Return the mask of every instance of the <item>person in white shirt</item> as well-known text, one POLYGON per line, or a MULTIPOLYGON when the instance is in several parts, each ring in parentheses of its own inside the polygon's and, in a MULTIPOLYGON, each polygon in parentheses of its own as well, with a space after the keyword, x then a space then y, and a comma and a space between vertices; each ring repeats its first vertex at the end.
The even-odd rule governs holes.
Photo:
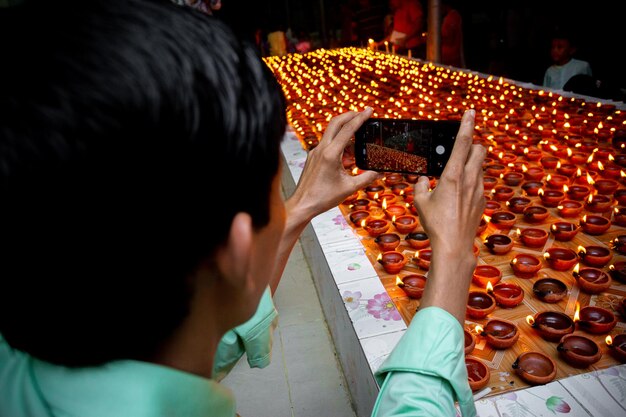
POLYGON ((569 79, 574 76, 581 74, 591 76, 592 74, 591 67, 589 63, 585 61, 572 58, 577 49, 572 42, 571 38, 563 34, 558 34, 552 37, 551 50, 551 56, 553 63, 546 71, 544 77, 543 85, 549 88, 562 90, 569 79))

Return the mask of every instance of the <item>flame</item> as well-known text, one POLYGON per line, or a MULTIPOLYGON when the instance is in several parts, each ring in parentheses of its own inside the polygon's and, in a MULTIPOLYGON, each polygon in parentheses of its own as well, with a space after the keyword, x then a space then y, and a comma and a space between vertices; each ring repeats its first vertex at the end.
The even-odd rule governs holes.
POLYGON ((486 215, 483 215, 483 219, 484 218, 486 222, 490 222, 491 221, 491 217, 486 215))
POLYGON ((600 160, 599 162, 598 160, 598 169, 601 171, 605 170, 604 169, 603 165, 600 160))
POLYGON ((552 226, 552 230, 556 232, 557 230, 557 226, 553 224, 552 226))
POLYGON ((612 154, 609 154, 608 158, 611 162, 615 160, 615 159, 612 154))
POLYGON ((595 182, 589 173, 587 173, 587 181, 589 185, 594 185, 595 183, 595 182))
POLYGON ((568 157, 571 157, 573 153, 571 149, 569 148, 567 148, 567 153, 568 157))
POLYGON ((517 227, 516 234, 518 238, 521 236, 521 230, 518 228, 517 227))
POLYGON ((576 173, 577 177, 578 177, 582 176, 582 172, 581 168, 578 168, 576 173))
POLYGON ((392 223, 395 223, 396 219, 396 215, 394 214, 392 217, 392 223))
POLYGON ((546 251, 543 255, 544 259, 548 260, 550 258, 550 254, 547 252, 546 251))
POLYGON ((577 301, 576 303, 575 312, 573 320, 575 322, 580 321, 580 303, 577 301))
POLYGON ((558 161, 556 167, 558 169, 562 168, 560 167, 562 166, 560 161, 558 161))
POLYGON ((351 172, 353 176, 356 176, 358 173, 358 168, 356 167, 354 168, 353 168, 351 172))
POLYGON ((377 191, 374 195, 374 199, 377 200, 378 200, 379 196, 379 195, 377 191))
POLYGON ((610 265, 609 268, 610 271, 614 271, 615 270, 615 266, 614 265, 610 265))
POLYGON ((586 249, 583 247, 579 245, 577 249, 577 250, 579 253, 583 252, 581 253, 586 254, 586 249))
POLYGON ((535 321, 533 316, 529 315, 526 317, 526 321, 530 326, 534 325, 535 321))
POLYGON ((611 335, 609 335, 605 338, 605 342, 608 346, 612 346, 613 342, 611 335))
POLYGON ((518 259, 516 258, 514 258, 511 262, 512 265, 514 265, 518 263, 518 259))
POLYGON ((594 157, 593 153, 588 157, 587 162, 588 163, 594 162, 593 161, 593 155, 594 157))
POLYGON ((503 179, 504 178, 504 174, 502 174, 504 173, 500 174, 500 179, 503 179))
POLYGON ((403 281, 401 280, 399 276, 396 276, 396 285, 399 287, 403 287, 404 285, 403 281))
POLYGON ((528 170, 528 169, 524 163, 522 166, 522 170, 525 174, 528 170))
POLYGON ((587 222, 587 215, 585 214, 582 219, 582 222, 586 222, 585 223, 587 222))
POLYGON ((478 334, 482 333, 484 329, 483 328, 481 325, 476 325, 474 329, 475 333, 478 334))
POLYGON ((541 187, 538 191, 538 195, 541 196, 545 195, 544 194, 544 191, 541 187))
POLYGON ((502 159, 504 154, 505 153, 501 152, 498 154, 498 158, 501 159, 502 159))
POLYGON ((564 185, 563 188, 563 192, 566 193, 569 191, 569 187, 566 185, 564 185))
POLYGON ((492 292, 493 291, 493 287, 490 281, 488 281, 486 286, 486 290, 489 292, 492 292))
POLYGON ((626 171, 625 173, 622 169, 620 172, 620 177, 622 178, 626 177, 626 171))
POLYGON ((378 261, 382 260, 382 253, 379 253, 376 260, 378 261))
POLYGON ((525 155, 529 153, 529 149, 527 148, 528 147, 524 148, 523 152, 525 155))
POLYGON ((387 208, 387 199, 385 198, 383 198, 382 207, 385 211, 387 208))
POLYGON ((366 219, 363 219, 361 222, 361 226, 363 229, 366 225, 366 219))
POLYGON ((548 174, 547 178, 546 176, 546 181, 548 181, 548 182, 552 179, 551 174, 548 174))
POLYGON ((579 272, 580 268, 580 264, 578 262, 573 269, 574 276, 575 274, 576 276, 579 272))

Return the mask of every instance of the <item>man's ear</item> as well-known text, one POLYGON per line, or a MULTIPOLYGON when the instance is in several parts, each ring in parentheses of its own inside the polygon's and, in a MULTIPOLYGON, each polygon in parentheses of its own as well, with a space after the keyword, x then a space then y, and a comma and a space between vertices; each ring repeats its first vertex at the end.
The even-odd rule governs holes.
POLYGON ((251 217, 248 213, 238 212, 234 217, 231 223, 229 234, 227 240, 218 250, 216 256, 216 263, 221 272, 221 276, 226 280, 228 285, 232 285, 242 289, 246 286, 246 278, 249 274, 249 271, 253 244, 254 230, 251 217))

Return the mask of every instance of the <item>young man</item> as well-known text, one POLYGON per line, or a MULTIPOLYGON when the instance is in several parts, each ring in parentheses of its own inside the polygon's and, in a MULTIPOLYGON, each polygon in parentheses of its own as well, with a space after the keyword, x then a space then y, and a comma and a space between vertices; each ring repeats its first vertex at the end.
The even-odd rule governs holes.
POLYGON ((583 75, 592 76, 591 68, 588 62, 573 58, 577 48, 573 44, 570 36, 564 33, 560 33, 554 35, 551 41, 551 49, 550 53, 553 64, 545 71, 543 85, 546 87, 561 90, 570 79, 576 75, 583 75))
MULTIPOLYGON (((341 167, 341 153, 371 110, 341 114, 331 121, 319 146, 311 152, 295 194, 285 204, 280 195, 279 146, 285 127, 285 110, 280 88, 251 45, 240 44, 225 25, 205 15, 164 2, 132 0, 95 0, 87 2, 30 0, 11 8, 0 9, 0 49, 7 63, 0 68, 0 186, 3 234, 0 254, 0 416, 234 416, 236 409, 233 394, 212 379, 220 340, 227 331, 248 321, 272 284, 276 285, 289 253, 303 227, 313 217, 378 177, 374 172, 352 177, 341 167), (331 193, 319 191, 328 183, 335 184, 331 193)), ((475 262, 471 247, 484 202, 482 191, 483 147, 471 145, 473 114, 467 113, 449 164, 435 192, 429 192, 427 177, 415 185, 415 199, 435 252, 422 308, 389 361, 380 369, 382 387, 375 415, 393 415, 405 410, 418 410, 429 415, 449 415, 457 398, 465 415, 473 412, 463 353, 462 323, 469 284, 475 262), (437 338, 422 338, 423 332, 437 331, 437 338)))

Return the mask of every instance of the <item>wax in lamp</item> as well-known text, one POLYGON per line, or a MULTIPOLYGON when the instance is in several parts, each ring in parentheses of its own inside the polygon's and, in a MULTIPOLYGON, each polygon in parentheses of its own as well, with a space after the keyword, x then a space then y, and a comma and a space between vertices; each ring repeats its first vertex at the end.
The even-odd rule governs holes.
POLYGON ((556 222, 552 224, 550 229, 552 233, 557 241, 569 241, 573 239, 581 228, 581 227, 575 224, 568 222, 556 222))
POLYGON ((516 218, 515 214, 512 212, 503 210, 501 211, 497 211, 493 213, 490 220, 493 225, 497 228, 501 230, 507 230, 511 228, 515 224, 516 218))
POLYGON ((468 316, 475 319, 480 319, 485 318, 489 314, 495 310, 496 304, 495 299, 486 292, 482 291, 470 291, 468 296, 467 307, 466 311, 468 316))
POLYGON ((548 263, 551 268, 557 271, 565 271, 570 269, 574 267, 578 261, 578 256, 576 252, 571 249, 567 248, 556 247, 552 247, 544 254, 544 258, 548 263))
POLYGON ((515 275, 520 278, 528 279, 534 277, 539 270, 541 269, 542 265, 541 260, 534 256, 530 254, 520 253, 513 258, 510 263, 512 269, 515 275))
POLYGON ((407 215, 403 215, 396 217, 393 223, 399 233, 403 234, 407 234, 411 232, 417 228, 418 224, 417 218, 416 216, 405 214, 407 215))
POLYGON ((468 377, 469 386, 472 391, 477 391, 485 387, 488 383, 490 379, 490 371, 488 367, 483 363, 479 360, 471 357, 466 357, 465 360, 468 377))
POLYGON ((400 278, 396 276, 396 285, 402 289, 409 297, 415 299, 419 299, 422 297, 427 280, 425 276, 418 274, 410 274, 400 278))
POLYGON ((406 264, 408 260, 406 258, 402 253, 394 251, 387 251, 379 255, 377 260, 383 267, 387 273, 392 274, 397 274, 406 264))
POLYGON ((508 320, 497 318, 493 318, 488 321, 483 330, 477 325, 477 333, 484 337, 489 345, 495 349, 504 349, 510 347, 518 341, 519 337, 519 332, 516 324, 508 320))
POLYGON ((577 368, 585 368, 599 361, 602 356, 602 352, 599 346, 596 342, 589 338, 579 334, 569 334, 562 337, 557 347, 557 350, 561 358, 570 365, 577 368))
POLYGON ((607 336, 605 340, 608 347, 610 353, 614 358, 623 363, 626 363, 626 333, 622 333, 614 336, 607 336))
POLYGON ((584 233, 591 235, 600 235, 606 232, 611 226, 611 222, 607 219, 601 216, 593 215, 585 215, 580 221, 580 225, 584 233))
POLYGON ((400 245, 401 240, 399 235, 395 233, 384 233, 374 238, 375 241, 383 252, 392 251, 396 249, 400 245))
POLYGON ((531 204, 531 200, 525 197, 517 196, 519 197, 514 197, 510 199, 506 202, 507 207, 511 212, 519 214, 522 213, 525 208, 531 204))
POLYGON ((488 283, 494 285, 498 283, 502 277, 502 273, 497 267, 490 265, 478 265, 475 269, 473 275, 472 280, 474 284, 482 288, 486 288, 488 283))
MULTIPOLYGON (((575 321, 579 328, 580 329, 593 334, 605 334, 611 331, 617 325, 617 319, 613 313, 610 310, 596 306, 586 306, 579 310, 578 319, 577 321, 575 315, 575 321)), ((577 309, 580 307, 577 304, 577 309)))
POLYGON ((416 264, 422 269, 427 270, 429 270, 430 263, 432 255, 432 249, 424 249, 422 250, 416 251, 415 255, 413 259, 416 264))
POLYGON ((388 220, 384 219, 377 219, 369 217, 371 218, 365 219, 365 223, 363 227, 368 233, 371 237, 376 237, 386 232, 392 224, 388 220))
POLYGON ((559 341, 561 337, 574 331, 574 324, 573 319, 561 312, 555 311, 544 311, 538 313, 533 316, 527 316, 526 320, 544 340, 555 342, 559 341))
POLYGON ((405 239, 413 249, 422 249, 430 246, 430 241, 428 235, 424 232, 410 232, 405 238, 405 239))
POLYGON ((578 248, 578 254, 584 264, 588 266, 594 267, 601 268, 608 264, 612 257, 612 255, 609 249, 605 247, 601 246, 588 246, 584 247, 580 246, 578 248))
POLYGON ((573 200, 562 200, 557 207, 560 216, 565 218, 572 217, 577 217, 582 211, 584 207, 583 203, 573 200))
POLYGON ((520 239, 525 246, 534 248, 539 247, 543 247, 547 241, 549 236, 548 232, 542 229, 536 228, 526 228, 519 231, 520 239))
POLYGON ((557 369, 556 363, 549 357, 541 352, 527 351, 519 355, 512 365, 512 367, 517 375, 531 385, 536 385, 545 384, 551 381, 555 378, 557 369))
POLYGON ((535 224, 540 223, 547 219, 549 215, 549 211, 545 207, 539 206, 529 206, 524 209, 523 216, 524 220, 530 223, 534 223, 535 224))
POLYGON ((485 245, 492 254, 498 255, 502 255, 508 253, 512 249, 513 245, 513 240, 509 236, 502 234, 492 234, 483 241, 485 245))
POLYGON ((573 275, 577 280, 578 284, 583 291, 590 294, 597 294, 607 290, 611 284, 611 279, 607 273, 595 268, 588 268, 580 269, 579 264, 574 267, 573 275))
POLYGON ((533 292, 536 297, 542 301, 548 303, 556 303, 563 299, 567 294, 567 286, 560 280, 553 278, 543 278, 536 281, 533 285, 533 292))
POLYGON ((524 292, 522 288, 514 282, 499 282, 492 288, 490 283, 487 283, 487 292, 495 298, 497 304, 505 308, 512 308, 520 304, 524 298, 524 292))

